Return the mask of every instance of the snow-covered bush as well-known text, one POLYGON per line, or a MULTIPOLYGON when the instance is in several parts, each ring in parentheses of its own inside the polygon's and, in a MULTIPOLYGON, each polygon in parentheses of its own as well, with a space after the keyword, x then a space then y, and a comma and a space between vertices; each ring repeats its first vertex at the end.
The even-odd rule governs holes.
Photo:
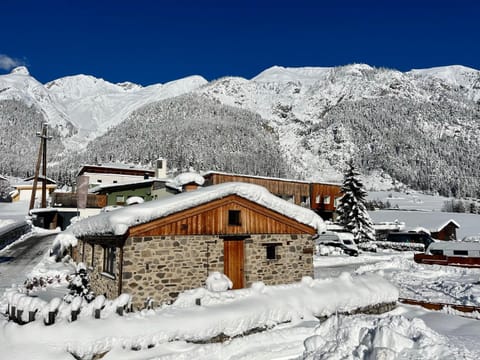
POLYGON ((67 303, 71 303, 77 297, 81 297, 86 300, 87 303, 92 301, 95 297, 95 295, 91 289, 90 290, 89 279, 86 267, 84 263, 80 262, 77 266, 76 273, 68 285, 69 293, 65 295, 64 299, 67 303))

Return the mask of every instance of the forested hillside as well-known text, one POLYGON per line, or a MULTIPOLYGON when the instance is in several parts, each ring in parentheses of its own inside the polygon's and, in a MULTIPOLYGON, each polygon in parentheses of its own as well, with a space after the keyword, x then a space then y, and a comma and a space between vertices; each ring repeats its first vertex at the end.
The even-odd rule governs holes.
POLYGON ((352 142, 358 150, 356 156, 364 173, 377 169, 382 169, 394 178, 417 189, 436 191, 448 196, 471 196, 480 197, 480 168, 478 164, 480 144, 480 105, 463 107, 447 102, 419 102, 405 99, 379 98, 342 103, 331 109, 325 116, 323 121, 309 129, 310 134, 305 139, 306 144, 319 137, 334 139, 330 147, 319 147, 319 156, 328 156, 336 145, 341 149, 344 143, 352 142))
POLYGON ((218 170, 261 175, 280 176, 290 175, 285 161, 279 149, 275 132, 269 127, 259 115, 248 111, 227 106, 198 95, 185 95, 179 97, 147 105, 135 111, 122 123, 91 143, 84 153, 68 157, 65 164, 98 163, 116 161, 147 164, 159 157, 168 158, 168 167, 180 171, 192 168, 199 170, 218 170))
MULTIPOLYGON (((2 100, 0 104, 0 174, 7 174, 12 176, 25 177, 33 175, 39 147, 40 139, 35 136, 36 132, 40 131, 42 122, 47 121, 39 110, 32 106, 28 106, 23 102, 15 100, 2 100)), ((49 128, 49 134, 54 137, 48 144, 49 161, 56 159, 57 155, 63 152, 64 148, 57 130, 49 128)))

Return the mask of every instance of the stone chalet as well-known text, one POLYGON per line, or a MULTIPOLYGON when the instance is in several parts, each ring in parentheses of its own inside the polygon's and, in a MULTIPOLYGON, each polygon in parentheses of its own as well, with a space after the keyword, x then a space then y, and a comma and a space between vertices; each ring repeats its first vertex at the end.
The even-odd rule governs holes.
POLYGON ((83 261, 89 269, 91 287, 97 293, 113 299, 122 293, 131 293, 135 310, 143 308, 148 297, 158 304, 173 301, 181 291, 204 286, 208 274, 213 271, 223 272, 232 280, 234 289, 246 287, 259 280, 269 285, 299 281, 304 276, 313 276, 313 247, 312 236, 325 228, 322 219, 310 209, 303 208, 274 196, 261 186, 242 183, 225 183, 100 214, 75 223, 70 229, 79 242, 73 255, 76 261, 83 261))

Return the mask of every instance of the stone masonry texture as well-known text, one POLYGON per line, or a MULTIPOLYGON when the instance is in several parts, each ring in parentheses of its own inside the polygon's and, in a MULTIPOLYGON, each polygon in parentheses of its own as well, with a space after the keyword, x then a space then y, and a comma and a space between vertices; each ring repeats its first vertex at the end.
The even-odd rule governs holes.
MULTIPOLYGON (((161 236, 131 237, 127 239, 124 246, 122 288, 122 292, 131 294, 133 307, 137 310, 144 308, 147 299, 153 300, 155 306, 174 301, 180 292, 204 286, 209 273, 215 271, 224 272, 224 259, 223 255, 224 241, 220 236, 210 236, 191 235, 189 236, 161 236)), ((304 276, 313 276, 313 261, 312 256, 313 242, 310 235, 302 235, 270 234, 266 235, 252 235, 244 240, 244 268, 245 286, 249 287, 253 282, 262 281, 267 285, 272 285, 299 281, 304 276), (275 259, 267 259, 267 245, 275 246, 275 259)), ((111 275, 103 273, 103 247, 96 245, 78 243, 78 261, 84 261, 89 270, 92 291, 98 294, 105 294, 110 300, 118 296, 119 267, 118 265, 120 249, 117 248, 115 274, 111 275), (94 253, 92 267, 92 248, 94 253)))

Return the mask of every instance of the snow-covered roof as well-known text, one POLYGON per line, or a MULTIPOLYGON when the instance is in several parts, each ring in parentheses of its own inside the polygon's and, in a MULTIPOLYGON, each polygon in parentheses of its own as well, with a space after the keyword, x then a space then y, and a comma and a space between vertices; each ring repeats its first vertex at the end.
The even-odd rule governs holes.
POLYGON ((132 172, 143 172, 154 173, 154 171, 151 167, 134 164, 112 163, 106 164, 98 164, 94 165, 86 164, 81 167, 78 172, 77 176, 87 172, 98 172, 105 173, 105 170, 109 170, 113 173, 132 172))
POLYGON ((315 229, 319 232, 324 230, 325 226, 322 219, 313 211, 291 203, 277 197, 264 188, 258 185, 232 182, 202 188, 195 191, 183 193, 175 196, 147 202, 131 207, 122 208, 113 212, 104 213, 79 221, 71 226, 72 233, 78 237, 105 234, 124 235, 130 227, 148 222, 159 218, 231 195, 237 195, 277 212, 315 229))
POLYGON ((403 222, 406 226, 405 230, 412 230, 418 228, 423 228, 427 229, 431 232, 437 232, 441 230, 450 223, 452 223, 460 229, 460 224, 451 218, 452 214, 440 212, 407 211, 383 210, 378 211, 370 211, 369 213, 371 218, 375 223, 379 222, 392 221, 403 222))
MULTIPOLYGON (((33 175, 22 180, 23 182, 28 183, 33 183, 35 177, 33 175)), ((56 181, 48 177, 46 177, 47 183, 54 184, 56 184, 56 181)), ((43 175, 38 175, 38 181, 41 182, 42 182, 44 178, 43 175)))
POLYGON ((144 180, 122 183, 104 184, 98 185, 90 189, 91 194, 92 193, 96 193, 105 190, 117 188, 127 188, 133 186, 147 185, 152 183, 155 182, 165 182, 169 180, 167 179, 150 178, 144 180))
POLYGON ((186 172, 178 175, 173 179, 167 183, 167 187, 168 186, 174 189, 181 191, 183 186, 189 184, 195 184, 199 186, 201 186, 204 184, 205 180, 203 176, 197 173, 193 172, 186 172))
POLYGON ((396 221, 390 222, 385 221, 385 222, 374 223, 374 228, 376 231, 397 230, 395 231, 403 230, 405 227, 405 223, 403 222, 396 221))
POLYGON ((281 181, 288 182, 293 182, 307 184, 312 184, 310 183, 319 184, 323 184, 341 186, 341 184, 340 183, 328 182, 318 182, 301 180, 272 177, 253 175, 241 174, 231 173, 216 171, 208 171, 203 174, 204 177, 215 174, 229 176, 244 177, 260 179, 269 180, 281 181))

